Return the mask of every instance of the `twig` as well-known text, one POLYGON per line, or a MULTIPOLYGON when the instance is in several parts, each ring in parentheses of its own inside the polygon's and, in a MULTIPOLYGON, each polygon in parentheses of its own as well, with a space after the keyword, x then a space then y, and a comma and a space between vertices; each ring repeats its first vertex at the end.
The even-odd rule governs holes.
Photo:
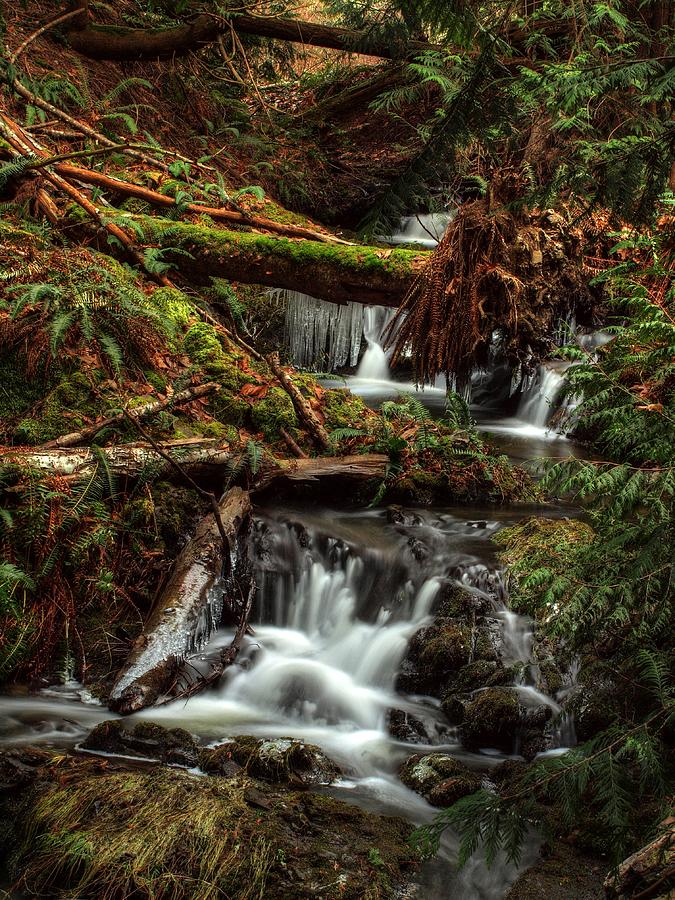
POLYGON ((24 51, 30 43, 39 37, 48 30, 64 22, 81 14, 82 12, 81 8, 77 8, 59 16, 42 26, 27 37, 8 58, 9 65, 14 65, 19 57, 24 51))
MULTIPOLYGON (((171 407, 187 403, 221 389, 221 385, 215 382, 209 382, 178 393, 162 401, 151 402, 135 410, 134 415, 140 418, 144 418, 171 407)), ((105 427, 123 422, 126 417, 125 412, 121 412, 113 416, 106 418, 83 430, 65 435, 42 445, 46 449, 72 447, 91 439, 105 427)))
POLYGON ((223 524, 217 500, 214 494, 202 488, 176 460, 164 451, 161 447, 143 427, 138 418, 131 413, 126 407, 123 411, 125 416, 135 427, 156 452, 166 461, 204 498, 209 500, 223 545, 224 558, 230 559, 228 555, 230 547, 228 536, 223 524))

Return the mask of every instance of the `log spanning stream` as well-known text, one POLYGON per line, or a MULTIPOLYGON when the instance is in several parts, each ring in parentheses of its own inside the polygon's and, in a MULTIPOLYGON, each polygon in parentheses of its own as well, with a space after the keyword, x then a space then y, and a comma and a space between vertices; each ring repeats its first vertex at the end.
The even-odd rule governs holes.
MULTIPOLYGON (((490 605, 489 619, 496 649, 505 664, 523 663, 522 676, 511 687, 524 707, 559 709, 556 699, 540 694, 530 671, 532 637, 530 621, 507 610, 507 594, 490 539, 501 526, 521 519, 525 512, 471 509, 349 512, 322 509, 273 509, 259 511, 249 546, 256 568, 258 591, 250 635, 237 661, 215 690, 129 717, 185 727, 206 741, 219 743, 239 733, 269 737, 296 737, 318 745, 341 767, 345 777, 325 791, 376 812, 396 814, 418 823, 430 820, 435 810, 401 783, 396 772, 411 753, 447 752, 486 775, 508 755, 486 746, 472 753, 463 749, 457 733, 440 710, 439 700, 395 688, 411 636, 430 621, 446 587, 459 584, 490 605), (423 726, 414 741, 392 735, 391 717, 403 712, 423 726)), ((75 746, 94 724, 112 717, 108 710, 95 704, 85 689, 73 682, 27 697, 1 697, 2 744, 45 742, 54 746, 75 746)), ((422 867, 421 897, 500 898, 516 874, 515 868, 500 862, 488 871, 479 856, 457 875, 450 870, 457 849, 451 836, 446 837, 440 857, 422 867)), ((189 661, 203 667, 233 636, 221 630, 189 661)), ((550 747, 569 741, 570 730, 550 728, 550 747)), ((536 849, 534 841, 524 854, 523 864, 531 862, 536 849)))

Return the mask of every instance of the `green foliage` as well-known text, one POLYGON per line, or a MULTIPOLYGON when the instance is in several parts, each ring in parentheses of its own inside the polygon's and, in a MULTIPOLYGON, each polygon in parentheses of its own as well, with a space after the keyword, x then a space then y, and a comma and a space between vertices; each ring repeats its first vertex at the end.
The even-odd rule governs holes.
POLYGON ((32 156, 23 156, 11 161, 0 164, 0 193, 13 180, 22 175, 34 163, 36 158, 32 156))
MULTIPOLYGON (((103 255, 96 258, 83 258, 65 268, 49 267, 50 259, 45 261, 45 268, 50 271, 51 280, 12 284, 8 287, 5 307, 10 313, 10 327, 6 329, 7 346, 20 348, 29 332, 33 343, 40 332, 46 336, 50 355, 53 360, 62 348, 89 347, 98 349, 113 371, 119 372, 126 362, 147 360, 153 348, 161 344, 161 336, 167 326, 144 293, 140 291, 127 271, 103 255)), ((15 272, 10 280, 16 282, 31 276, 29 272, 15 272)))

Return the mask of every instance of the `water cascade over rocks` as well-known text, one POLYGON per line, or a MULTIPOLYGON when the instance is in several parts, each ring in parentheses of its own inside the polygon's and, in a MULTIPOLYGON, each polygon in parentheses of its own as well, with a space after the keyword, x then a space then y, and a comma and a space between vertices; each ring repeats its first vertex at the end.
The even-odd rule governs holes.
MULTIPOLYGON (((552 724, 560 708, 557 698, 547 696, 532 651, 532 623, 508 609, 508 595, 489 539, 501 525, 517 520, 520 514, 484 510, 438 511, 381 510, 350 513, 318 508, 313 510, 273 510, 259 515, 250 542, 258 589, 250 634, 237 661, 214 690, 128 717, 130 723, 147 720, 184 728, 215 745, 241 734, 267 739, 297 738, 319 746, 340 768, 345 776, 327 791, 376 812, 399 814, 415 822, 430 821, 434 808, 400 781, 402 766, 415 754, 440 754, 470 768, 470 779, 486 779, 509 753, 553 750, 564 733, 552 724), (444 699, 443 683, 454 684, 466 680, 455 703, 466 706, 466 722, 496 691, 523 724, 494 744, 480 725, 456 724, 444 699), (415 675, 414 647, 418 635, 426 634, 421 647, 440 647, 440 656, 424 651, 422 675, 415 675), (485 687, 482 674, 475 684, 466 681, 468 672, 491 673, 499 688, 485 687), (533 745, 531 722, 538 721, 533 745)), ((4 741, 39 741, 42 735, 67 745, 81 738, 97 719, 111 718, 108 711, 81 705, 74 687, 69 693, 32 698, 2 698, 4 741)), ((479 855, 458 874, 450 868, 458 850, 453 836, 446 833, 440 857, 422 868, 419 897, 499 900, 517 872, 502 860, 488 871, 479 855)), ((210 660, 233 635, 220 630, 205 650, 189 659, 189 665, 206 670, 210 660)), ((523 864, 531 862, 534 844, 524 853, 523 864)))

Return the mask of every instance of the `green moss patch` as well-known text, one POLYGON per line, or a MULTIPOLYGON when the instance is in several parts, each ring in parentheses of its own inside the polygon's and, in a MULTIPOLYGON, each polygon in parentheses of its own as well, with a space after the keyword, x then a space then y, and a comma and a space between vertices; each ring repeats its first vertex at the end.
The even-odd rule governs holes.
POLYGON ((400 820, 372 815, 334 799, 305 792, 275 790, 241 774, 233 778, 207 778, 173 770, 108 772, 99 762, 64 761, 29 793, 19 817, 21 832, 14 873, 27 891, 59 898, 170 898, 174 900, 214 900, 225 897, 237 900, 287 900, 292 897, 317 897, 361 900, 391 897, 412 857, 406 841, 410 828, 400 820), (377 850, 377 867, 373 862, 373 850, 377 850))

